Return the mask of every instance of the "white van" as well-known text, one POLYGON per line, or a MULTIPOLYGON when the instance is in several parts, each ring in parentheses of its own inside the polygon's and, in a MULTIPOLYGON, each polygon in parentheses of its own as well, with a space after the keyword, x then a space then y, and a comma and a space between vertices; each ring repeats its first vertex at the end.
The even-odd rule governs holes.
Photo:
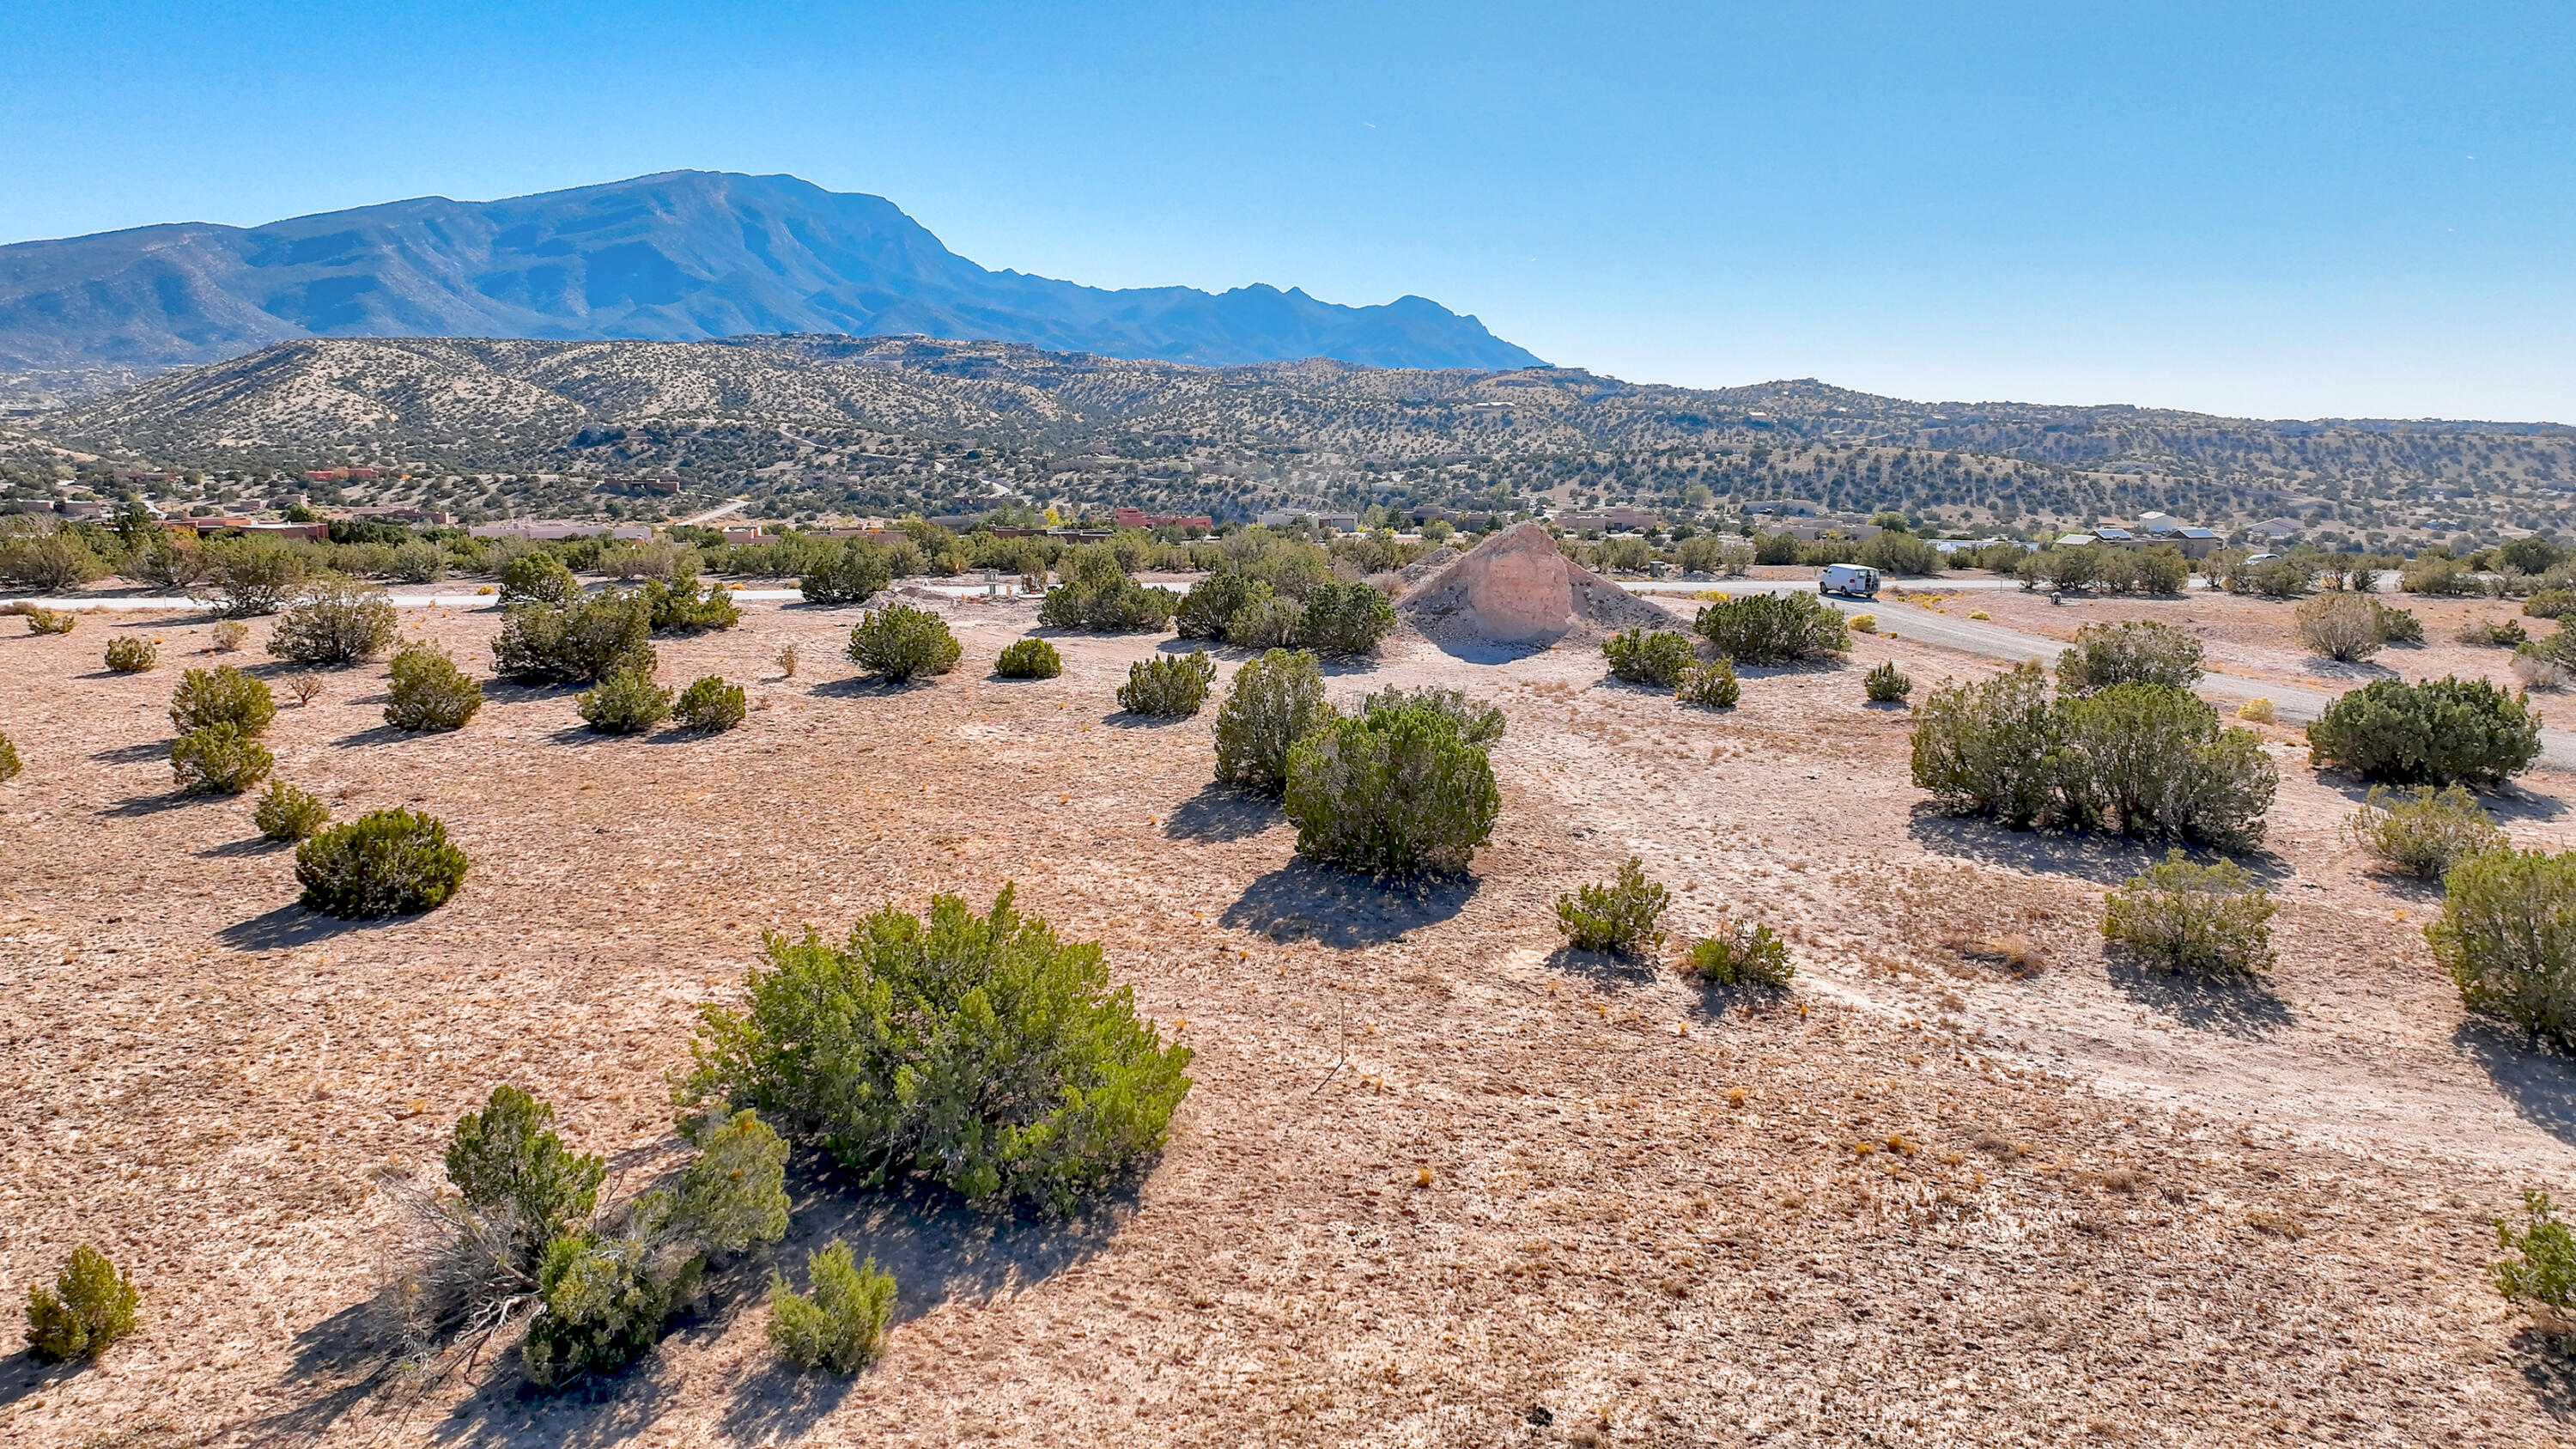
POLYGON ((1818 591, 1820 595, 1831 593, 1854 598, 1874 598, 1879 588, 1880 576, 1874 568, 1853 564, 1833 564, 1824 568, 1818 579, 1818 591))

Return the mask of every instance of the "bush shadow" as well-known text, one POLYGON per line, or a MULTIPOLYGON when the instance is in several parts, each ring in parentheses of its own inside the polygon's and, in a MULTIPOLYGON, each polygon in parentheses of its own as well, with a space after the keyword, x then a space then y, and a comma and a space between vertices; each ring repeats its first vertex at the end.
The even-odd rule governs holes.
POLYGON ((1732 1013, 1748 1018, 1786 1005, 1794 999, 1794 987, 1787 985, 1771 985, 1755 982, 1720 983, 1708 980, 1692 971, 1685 971, 1684 980, 1696 993, 1698 1010, 1709 1022, 1721 1021, 1732 1013))
POLYGON ((198 858, 225 859, 261 856, 292 848, 292 842, 273 840, 263 835, 253 836, 226 842, 194 852, 198 858))
POLYGON ((1513 643, 1458 639, 1444 639, 1425 635, 1430 643, 1442 653, 1463 662, 1484 665, 1506 665, 1546 653, 1556 641, 1532 641, 1513 643))
POLYGON ((179 790, 173 790, 162 794, 129 796, 103 808, 97 813, 112 818, 130 818, 143 817, 181 808, 204 801, 234 798, 220 795, 191 793, 179 790))
POLYGON ((1544 964, 1560 972, 1605 986, 1633 989, 1651 984, 1658 973, 1652 960, 1614 952, 1588 950, 1565 944, 1544 958, 1544 964))
POLYGON ((1453 918, 1476 894, 1483 884, 1479 877, 1432 877, 1393 882, 1335 869, 1300 857, 1254 880, 1219 917, 1225 927, 1265 934, 1277 941, 1308 939, 1333 949, 1350 949, 1395 940, 1412 931, 1453 918))
POLYGON ((89 756, 93 761, 111 764, 141 763, 166 759, 175 739, 162 739, 117 746, 94 752, 89 756))
MULTIPOLYGON (((1946 815, 1928 803, 1917 805, 1906 831, 1921 847, 1934 854, 2032 873, 2079 878, 2107 886, 2116 886, 2145 868, 2163 861, 2172 844, 2083 831, 2033 829, 2017 831, 1984 817, 1946 815)), ((2295 875, 2295 869, 2277 854, 2259 850, 2226 855, 2268 889, 2279 889, 2295 875)), ((2204 862, 2222 853, 2186 846, 2185 855, 2204 862)))
POLYGON ((398 729, 390 724, 381 724, 342 737, 332 742, 336 746, 346 748, 362 748, 396 743, 414 737, 414 733, 398 729))
POLYGON ((5 1407, 31 1395, 50 1389, 72 1378, 83 1366, 80 1360, 49 1362, 40 1358, 29 1347, 0 1360, 0 1407, 5 1407))
POLYGON ((323 1440, 342 1419, 365 1403, 394 1375, 397 1352, 384 1335, 372 1302, 361 1301, 295 1334, 290 1360, 277 1385, 281 1393, 304 1396, 287 1407, 246 1422, 257 1443, 307 1446, 323 1440))
POLYGON ((2529 1035, 2491 1020, 2473 1019, 2464 1022, 2453 1032, 2454 1047, 2484 1071, 2518 1117, 2567 1144, 2576 1147, 2576 1058, 2532 1044, 2529 1035))
POLYGON ((1102 716, 1099 723, 1112 729, 1158 729, 1181 724, 1196 716, 1192 715, 1139 715, 1121 709, 1102 716))
POLYGON ((219 929, 214 937, 231 949, 244 952, 276 950, 306 945, 356 932, 382 930, 400 925, 417 918, 400 916, 365 919, 344 919, 305 910, 300 904, 289 904, 248 920, 219 929))
POLYGON ((872 675, 855 675, 813 684, 808 691, 810 696, 820 698, 881 698, 894 696, 916 688, 928 687, 931 681, 929 676, 901 683, 893 683, 872 675))
POLYGON ((2576 1417, 2576 1337, 2529 1324, 2509 1338, 2507 1348, 2514 1370, 2531 1389, 2536 1407, 2561 1423, 2576 1417))
POLYGON ((2294 1014, 2268 983, 2258 976, 2206 977, 2190 973, 2157 971, 2122 951, 2113 951, 2107 960, 2107 975, 2113 986, 2138 1004, 2196 1030, 2213 1031, 2237 1038, 2258 1039, 2294 1024, 2294 1014))
POLYGON ((1167 816, 1164 833, 1169 837, 1208 842, 1227 842, 1257 836, 1285 819, 1279 804, 1269 798, 1222 783, 1209 782, 1198 793, 1175 806, 1167 816))

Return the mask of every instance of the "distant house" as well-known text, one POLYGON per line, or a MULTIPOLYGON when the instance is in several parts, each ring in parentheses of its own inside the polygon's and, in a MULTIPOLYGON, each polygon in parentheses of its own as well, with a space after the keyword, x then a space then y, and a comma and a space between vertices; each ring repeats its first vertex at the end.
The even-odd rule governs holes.
POLYGON ((2282 517, 2276 517, 2254 525, 2254 532, 2269 542, 2284 542, 2296 537, 2303 531, 2303 526, 2298 520, 2282 517))
POLYGON ((1839 536, 1856 541, 1867 541, 1884 531, 1882 527, 1873 524, 1826 521, 1792 524, 1780 530, 1803 542, 1814 542, 1829 535, 1839 536))
POLYGON ((672 496, 681 492, 682 482, 675 476, 620 476, 612 475, 602 480, 595 490, 631 496, 672 496))
POLYGON ((1785 516, 1819 516, 1827 511, 1822 502, 1798 499, 1766 500, 1742 505, 1741 511, 1748 516, 1770 515, 1785 516))
POLYGON ((1626 505, 1617 505, 1597 510, 1557 515, 1553 521, 1568 532, 1600 532, 1647 531, 1661 526, 1662 520, 1655 515, 1626 505))
POLYGON ((410 507, 371 507, 346 510, 345 516, 353 520, 419 523, 444 526, 454 523, 454 515, 443 511, 410 507))
POLYGON ((1359 527, 1358 515, 1354 513, 1313 512, 1299 510, 1266 512, 1258 515, 1255 521, 1264 526, 1277 527, 1286 526, 1299 521, 1309 521, 1322 530, 1342 532, 1357 532, 1359 527))
POLYGON ((1113 509, 1113 522, 1116 527, 1146 529, 1169 526, 1213 528, 1213 517, 1201 515, 1192 516, 1163 513, 1153 513, 1131 507, 1120 506, 1113 509))
POLYGON ((283 540, 328 541, 328 523, 256 522, 221 520, 211 521, 211 526, 249 536, 267 537, 283 540))
POLYGON ((516 537, 536 541, 551 541, 580 537, 601 537, 624 540, 644 540, 652 537, 653 529, 644 525, 611 525, 589 522, 513 520, 506 522, 474 526, 467 531, 472 537, 488 539, 516 537))

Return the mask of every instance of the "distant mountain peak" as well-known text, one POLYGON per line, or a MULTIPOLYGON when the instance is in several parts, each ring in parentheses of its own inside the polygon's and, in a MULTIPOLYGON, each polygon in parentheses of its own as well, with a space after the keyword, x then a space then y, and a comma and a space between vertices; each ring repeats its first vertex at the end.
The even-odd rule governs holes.
POLYGON ((189 222, 0 247, 0 371, 148 370, 220 360, 278 342, 323 336, 687 340, 799 333, 983 338, 1105 356, 1222 365, 1319 357, 1377 367, 1500 369, 1542 365, 1530 352, 1491 335, 1481 322, 1410 294, 1386 305, 1344 306, 1260 282, 1216 294, 1178 286, 1109 291, 1012 270, 989 270, 955 254, 888 199, 830 191, 797 177, 683 170, 482 203, 427 196, 241 228, 189 222))

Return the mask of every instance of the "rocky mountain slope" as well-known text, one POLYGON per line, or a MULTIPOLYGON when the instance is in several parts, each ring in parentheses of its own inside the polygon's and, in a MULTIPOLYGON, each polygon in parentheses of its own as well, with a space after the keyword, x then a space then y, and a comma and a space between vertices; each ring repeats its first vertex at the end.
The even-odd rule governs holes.
POLYGON ((1479 324, 1419 297, 1355 308, 1261 285, 1212 294, 1181 286, 1113 291, 980 266, 959 256, 885 198, 829 192, 794 177, 679 172, 490 203, 421 198, 240 228, 192 222, 0 247, 0 373, 33 374, 56 392, 77 391, 83 374, 102 368, 148 369, 223 360, 280 341, 317 336, 449 336, 681 340, 801 332, 994 338, 1059 349, 1217 364, 1321 356, 1374 365, 1509 368, 1539 361, 1479 324))

